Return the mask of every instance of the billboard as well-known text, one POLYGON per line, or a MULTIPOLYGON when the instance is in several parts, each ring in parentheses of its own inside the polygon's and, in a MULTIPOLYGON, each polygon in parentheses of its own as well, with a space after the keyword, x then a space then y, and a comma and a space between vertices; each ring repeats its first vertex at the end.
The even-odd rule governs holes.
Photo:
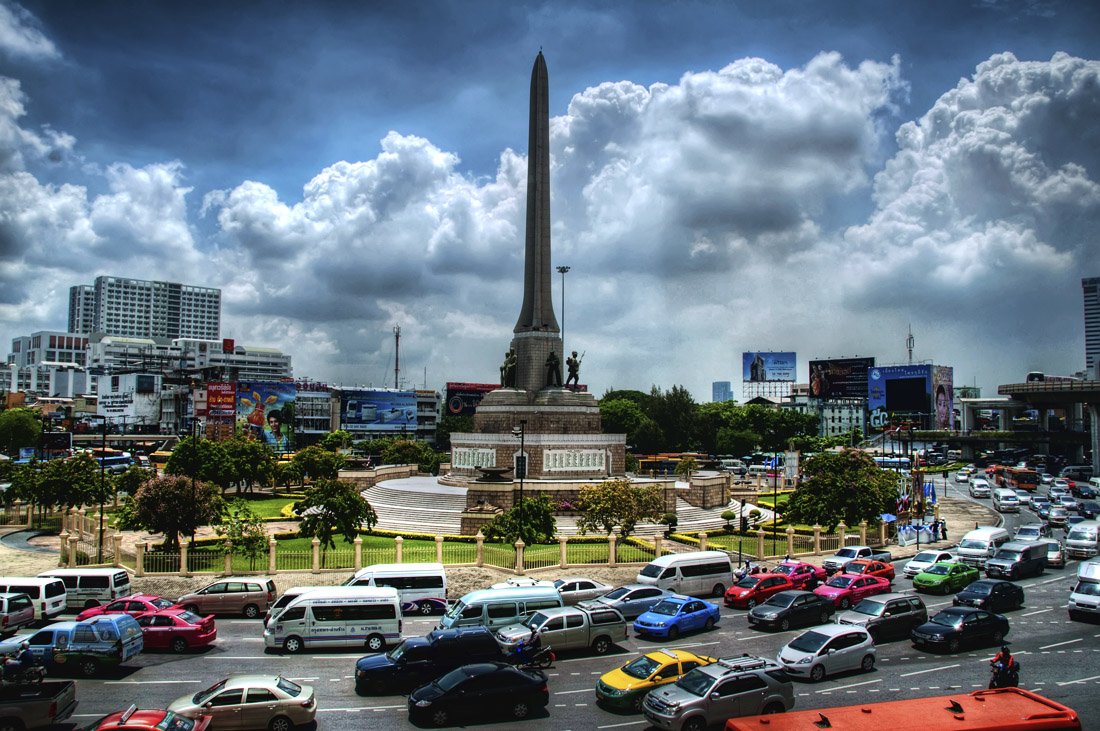
POLYGON ((795 381, 796 365, 796 354, 792 352, 777 352, 756 351, 752 352, 743 352, 743 382, 787 381, 791 382, 795 381))
POLYGON ((933 366, 932 379, 932 389, 934 408, 934 420, 932 428, 939 430, 954 430, 953 393, 953 368, 944 366, 933 366))
POLYGON ((875 358, 871 357, 818 360, 811 360, 809 364, 809 375, 810 395, 815 398, 866 398, 868 394, 868 370, 874 367, 875 358))
POLYGON ((366 390, 340 391, 340 428, 352 432, 415 432, 417 423, 416 418, 416 395, 413 391, 366 390))
POLYGON ((241 431, 269 446, 277 455, 293 451, 296 391, 295 384, 286 382, 237 382, 236 397, 236 419, 241 431))
POLYGON ((460 382, 447 382, 446 387, 446 414, 457 416, 472 416, 476 411, 478 405, 486 393, 500 388, 500 384, 491 384, 460 382))
POLYGON ((236 412, 236 384, 229 382, 209 382, 206 387, 207 395, 205 415, 212 417, 220 417, 233 416, 236 412))
POLYGON ((928 416, 931 412, 932 366, 927 364, 874 367, 868 370, 867 408, 871 415, 871 426, 882 427, 889 425, 891 413, 928 416))
POLYGON ((146 425, 159 423, 160 413, 160 376, 149 374, 122 374, 99 379, 98 394, 96 412, 117 424, 146 425))

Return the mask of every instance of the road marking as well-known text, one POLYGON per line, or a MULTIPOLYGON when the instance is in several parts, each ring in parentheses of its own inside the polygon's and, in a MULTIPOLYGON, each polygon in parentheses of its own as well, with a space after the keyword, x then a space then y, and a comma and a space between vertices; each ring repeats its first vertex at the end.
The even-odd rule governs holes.
POLYGON ((839 690, 843 690, 854 687, 883 682, 882 679, 876 679, 852 684, 819 690, 814 692, 819 694, 823 693, 827 693, 839 690))
POLYGON ((1083 683, 1094 680, 1100 679, 1100 675, 1069 681, 1061 682, 1058 683, 1059 686, 1063 686, 1072 684, 1083 683))
POLYGON ((554 692, 554 695, 561 695, 570 694, 583 693, 594 692, 593 689, 587 689, 560 691, 554 692))
POLYGON ((321 708, 317 709, 317 713, 324 712, 351 712, 388 710, 406 708, 406 705, 391 705, 392 706, 369 707, 371 706, 361 707, 335 708, 321 708))
POLYGON ((960 664, 953 664, 955 665, 942 666, 903 674, 899 677, 907 677, 915 675, 938 671, 947 669, 960 667, 960 664))
POLYGON ((629 726, 644 725, 648 723, 648 721, 633 721, 631 722, 627 722, 615 724, 597 726, 597 729, 604 729, 624 727, 629 726))
POLYGON ((103 684, 186 684, 201 683, 204 681, 196 680, 143 680, 141 681, 129 680, 123 681, 104 681, 103 684))
POLYGON ((1049 611, 1053 611, 1053 608, 1045 608, 1047 609, 1042 609, 1027 613, 1019 616, 1026 617, 1041 613, 1047 612, 1049 611))
POLYGON ((255 660, 259 661, 280 660, 289 660, 289 656, 228 656, 212 655, 201 658, 204 660, 255 660))
POLYGON ((1083 637, 1071 640, 1044 646, 1039 648, 1040 650, 1044 650, 1065 645, 1083 641, 1083 637))

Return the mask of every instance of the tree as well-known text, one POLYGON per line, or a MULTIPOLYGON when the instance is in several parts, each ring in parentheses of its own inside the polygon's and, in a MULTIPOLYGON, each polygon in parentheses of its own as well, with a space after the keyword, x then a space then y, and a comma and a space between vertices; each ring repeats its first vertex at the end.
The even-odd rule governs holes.
POLYGON ((446 456, 437 452, 425 442, 409 439, 398 439, 390 442, 381 452, 381 459, 383 464, 417 464, 418 470, 432 474, 438 474, 439 466, 446 456))
POLYGON ((327 434, 320 440, 319 445, 324 449, 334 452, 344 449, 350 448, 353 442, 353 435, 348 430, 336 430, 327 434))
POLYGON ((520 530, 519 507, 514 507, 497 516, 482 528, 483 535, 489 540, 513 543, 522 536, 526 542, 530 544, 551 542, 556 532, 556 520, 553 513, 554 507, 546 496, 538 495, 532 498, 526 498, 523 503, 523 531, 520 530))
POLYGON ((698 469, 698 462, 694 457, 688 456, 680 459, 677 463, 675 470, 678 477, 690 482, 691 476, 694 471, 698 469))
POLYGON ((25 408, 11 408, 0 412, 0 451, 15 457, 20 448, 33 447, 38 446, 42 428, 39 416, 34 410, 25 408))
POLYGON ((191 535, 198 527, 216 522, 224 509, 224 503, 217 486, 207 482, 194 481, 189 477, 168 474, 146 481, 133 496, 126 499, 127 507, 120 515, 120 528, 127 530, 140 529, 164 535, 163 548, 167 551, 179 550, 179 534, 191 535))
POLYGON ((272 482, 275 471, 276 457, 268 446, 256 440, 238 435, 220 443, 226 457, 226 480, 236 484, 238 495, 242 492, 251 492, 254 484, 268 485, 272 482))
POLYGON ((740 456, 748 454, 754 451, 760 442, 760 435, 748 429, 738 429, 731 427, 721 427, 717 433, 716 450, 721 454, 729 454, 740 456))
POLYGON ((352 542, 364 524, 369 532, 377 522, 377 515, 370 505, 360 494, 359 489, 355 484, 325 477, 318 479, 306 490, 304 498, 294 506, 301 519, 298 533, 305 537, 315 537, 320 540, 323 555, 329 548, 335 548, 334 535, 341 534, 346 542, 352 542))
POLYGON ((242 555, 249 559, 249 570, 255 570, 257 561, 266 554, 268 546, 268 538, 263 519, 253 511, 245 500, 235 499, 228 503, 224 511, 213 524, 216 533, 225 539, 223 549, 226 554, 242 555))
POLYGON ((187 437, 182 440, 172 452, 165 466, 165 474, 183 476, 213 483, 218 486, 223 492, 233 480, 233 468, 222 442, 193 437, 187 437))
POLYGON ((50 507, 57 506, 67 508, 88 504, 98 504, 107 501, 114 491, 114 476, 103 472, 98 462, 85 452, 69 459, 58 459, 41 463, 35 502, 41 505, 50 507))
POLYGON ((289 489, 290 486, 302 484, 304 475, 300 464, 293 462, 278 461, 275 465, 274 475, 273 480, 275 485, 285 487, 289 489))
POLYGON ((592 530, 601 530, 609 535, 617 526, 622 539, 628 537, 639 521, 659 521, 664 511, 663 491, 657 485, 634 485, 626 479, 615 479, 581 487, 576 507, 583 512, 576 524, 582 533, 592 530))
POLYGON ((308 477, 314 481, 323 479, 336 480, 340 470, 346 463, 346 458, 341 454, 330 452, 317 445, 312 445, 296 453, 292 460, 298 467, 304 477, 308 477))
POLYGON ((864 520, 874 522, 879 520, 881 514, 896 507, 897 482, 895 474, 880 469, 866 453, 853 449, 846 449, 840 452, 823 452, 810 457, 802 463, 803 480, 788 502, 786 518, 790 522, 823 525, 831 532, 842 519, 848 525, 855 525, 864 520))
POLYGON ((115 478, 115 485, 118 491, 131 495, 135 495, 143 483, 157 476, 155 470, 148 470, 136 465, 132 465, 123 473, 115 478))
POLYGON ((694 451, 699 448, 700 442, 697 429, 698 425, 696 416, 697 406, 689 391, 684 386, 674 386, 668 391, 662 392, 654 385, 650 393, 653 398, 653 408, 649 415, 664 432, 666 451, 694 451))
POLYGON ((639 453, 651 453, 659 451, 663 440, 660 428, 642 409, 636 401, 627 399, 605 399, 600 402, 601 427, 604 433, 621 433, 626 435, 626 443, 639 453))

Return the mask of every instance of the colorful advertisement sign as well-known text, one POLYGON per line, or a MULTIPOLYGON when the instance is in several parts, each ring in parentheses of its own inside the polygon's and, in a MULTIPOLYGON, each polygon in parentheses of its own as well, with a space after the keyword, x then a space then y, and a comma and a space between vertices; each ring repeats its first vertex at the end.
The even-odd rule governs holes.
POLYGON ((500 388, 499 384, 492 384, 461 382, 447 382, 446 387, 446 413, 455 416, 472 416, 476 411, 478 405, 486 393, 500 388))
POLYGON ((286 382, 254 382, 237 382, 236 399, 236 418, 239 427, 252 437, 260 440, 278 454, 282 454, 293 451, 296 391, 295 384, 286 382))
POLYGON ((954 430, 953 393, 953 368, 945 366, 933 366, 932 381, 932 389, 934 409, 934 420, 932 428, 939 430, 954 430))
POLYGON ((357 390, 341 392, 340 428, 351 432, 415 432, 417 423, 416 418, 416 394, 412 391, 357 390))
POLYGON ((881 427, 889 426, 891 414, 904 414, 910 421, 915 418, 923 423, 931 412, 932 366, 927 364, 875 367, 868 370, 868 410, 871 415, 871 427, 881 427))
POLYGON ((206 416, 219 417, 234 416, 236 412, 236 384, 231 382, 212 382, 207 384, 206 416))
POLYGON ((871 357, 821 360, 812 360, 809 364, 809 375, 810 395, 815 398, 866 398, 868 393, 868 370, 874 367, 875 358, 871 357))
POLYGON ((756 351, 752 352, 743 352, 743 382, 794 381, 796 373, 796 354, 792 352, 775 352, 756 351))

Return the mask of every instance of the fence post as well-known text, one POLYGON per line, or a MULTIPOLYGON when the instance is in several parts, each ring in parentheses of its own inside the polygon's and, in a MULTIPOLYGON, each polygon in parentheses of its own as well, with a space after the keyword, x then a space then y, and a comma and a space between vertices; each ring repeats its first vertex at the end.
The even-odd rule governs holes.
POLYGON ((567 549, 568 537, 560 534, 558 537, 560 557, 559 566, 563 569, 567 567, 567 549))
POLYGON ((79 525, 77 510, 79 510, 75 507, 71 507, 68 511, 68 530, 71 535, 74 531, 79 532, 78 524, 79 525))
POLYGON ((135 566, 135 576, 140 577, 144 576, 144 564, 146 544, 145 542, 140 540, 135 543, 135 551, 136 555, 135 566))
POLYGON ((515 549, 515 570, 518 575, 523 575, 525 571, 524 562, 524 551, 525 545, 522 540, 517 540, 514 545, 515 549))
POLYGON ((485 537, 479 529, 479 530, 475 536, 476 546, 476 565, 481 568, 484 564, 484 543, 485 537))
POLYGON ((654 557, 656 558, 661 556, 663 547, 663 540, 660 535, 656 535, 653 539, 654 549, 654 557))
POLYGON ((122 567, 121 552, 122 536, 117 533, 111 536, 114 562, 114 566, 122 567))
POLYGON ((437 563, 442 563, 443 559, 443 545, 444 539, 442 535, 435 535, 435 554, 437 563))
POLYGON ((794 549, 794 541, 793 541, 795 530, 793 526, 789 526, 786 528, 787 556, 793 556, 795 552, 794 549))
POLYGON ((353 542, 354 548, 354 564, 355 572, 362 568, 362 547, 363 541, 361 536, 356 536, 353 542))
POLYGON ((180 542, 180 574, 186 577, 190 577, 192 575, 188 567, 188 547, 186 543, 180 542))
POLYGON ((59 535, 60 542, 58 564, 60 567, 64 567, 68 564, 67 557, 67 551, 68 541, 70 534, 64 528, 59 535))
POLYGON ((883 521, 879 523, 879 536, 880 546, 885 546, 887 543, 887 532, 888 528, 886 523, 887 522, 883 521))
POLYGON ((813 554, 816 556, 821 554, 821 526, 816 523, 813 527, 813 554))
POLYGON ((613 533, 608 535, 608 548, 609 552, 608 557, 608 567, 617 567, 617 535, 613 533))
MULTIPOLYGON (((24 527, 29 529, 29 528, 33 527, 33 521, 34 503, 28 503, 24 505, 25 511, 25 519, 23 522, 24 527)), ((65 527, 65 515, 62 511, 61 518, 61 526, 63 530, 65 527)))
POLYGON ((77 562, 76 555, 79 538, 71 534, 69 535, 68 542, 68 567, 77 567, 77 562))
POLYGON ((700 531, 697 535, 699 542, 699 546, 698 550, 703 551, 707 550, 707 540, 708 538, 706 532, 700 531))
POLYGON ((394 540, 395 546, 395 563, 403 563, 403 544, 404 540, 402 536, 396 536, 394 540))
POLYGON ((759 528, 757 535, 757 560, 763 560, 765 556, 765 532, 763 528, 759 528))
POLYGON ((78 527, 78 540, 84 540, 84 535, 86 526, 85 517, 85 510, 82 508, 77 511, 78 527))
POLYGON ((860 538, 860 542, 862 546, 867 544, 867 520, 861 520, 859 524, 860 538))
POLYGON ((836 530, 839 540, 839 548, 844 548, 846 545, 846 538, 847 526, 842 520, 837 526, 836 530))
POLYGON ((320 540, 315 536, 311 541, 311 569, 313 573, 320 573, 320 540))
POLYGON ((268 573, 273 575, 276 571, 277 563, 277 542, 273 534, 269 539, 268 546, 268 573))

